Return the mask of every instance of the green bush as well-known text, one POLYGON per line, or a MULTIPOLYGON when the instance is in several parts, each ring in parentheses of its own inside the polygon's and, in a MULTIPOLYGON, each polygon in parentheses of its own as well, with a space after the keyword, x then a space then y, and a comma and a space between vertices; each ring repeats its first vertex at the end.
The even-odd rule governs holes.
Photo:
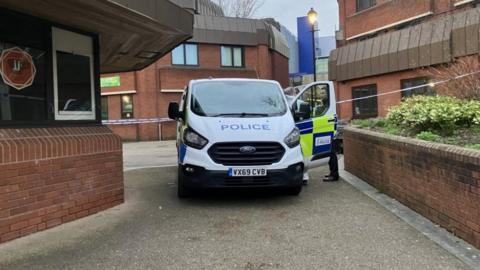
POLYGON ((416 138, 421 140, 433 142, 439 141, 438 140, 442 137, 432 132, 426 131, 425 131, 416 135, 416 138))
POLYGON ((371 128, 375 126, 375 124, 372 119, 356 119, 358 120, 353 120, 352 123, 355 126, 362 128, 371 128))
POLYGON ((387 120, 390 124, 402 129, 411 130, 416 133, 424 131, 435 131, 444 134, 452 134, 455 129, 462 128, 467 128, 473 125, 480 125, 480 101, 465 101, 453 97, 439 96, 415 96, 405 100, 401 105, 392 108, 387 115, 387 120))
POLYGON ((480 152, 480 144, 471 144, 473 145, 468 145, 465 147, 470 148, 475 150, 479 150, 480 152))
POLYGON ((387 124, 385 120, 380 118, 378 119, 371 118, 373 119, 361 119, 353 120, 352 123, 353 125, 358 127, 363 128, 385 127, 387 124))

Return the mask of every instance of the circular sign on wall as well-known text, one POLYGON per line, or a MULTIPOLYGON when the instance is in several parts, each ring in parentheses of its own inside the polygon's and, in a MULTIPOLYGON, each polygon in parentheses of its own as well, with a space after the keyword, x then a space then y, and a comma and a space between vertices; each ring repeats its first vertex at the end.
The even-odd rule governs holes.
POLYGON ((27 52, 17 47, 7 49, 3 50, 0 57, 0 73, 5 84, 6 84, 18 90, 23 89, 32 85, 36 74, 36 69, 31 55, 27 52))

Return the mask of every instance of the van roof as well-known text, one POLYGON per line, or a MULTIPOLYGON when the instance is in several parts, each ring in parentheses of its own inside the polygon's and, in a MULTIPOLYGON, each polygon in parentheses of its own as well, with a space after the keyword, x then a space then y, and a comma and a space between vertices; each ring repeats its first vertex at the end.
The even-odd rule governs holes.
POLYGON ((191 80, 191 83, 207 82, 224 81, 242 81, 249 82, 247 81, 256 82, 265 82, 278 84, 278 82, 274 80, 257 79, 239 78, 213 78, 209 79, 203 79, 191 80))

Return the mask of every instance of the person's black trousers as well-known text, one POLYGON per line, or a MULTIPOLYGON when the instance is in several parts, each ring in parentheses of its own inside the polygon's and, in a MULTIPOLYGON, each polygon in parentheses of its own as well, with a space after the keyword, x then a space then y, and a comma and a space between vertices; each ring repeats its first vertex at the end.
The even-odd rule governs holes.
POLYGON ((330 153, 329 166, 330 171, 330 175, 334 177, 334 178, 338 178, 339 176, 338 160, 337 155, 335 152, 331 152, 333 153, 330 153))
POLYGON ((337 142, 335 139, 332 145, 332 151, 329 156, 330 157, 329 162, 330 175, 334 177, 334 178, 338 178, 339 176, 338 160, 336 152, 337 152, 337 142))

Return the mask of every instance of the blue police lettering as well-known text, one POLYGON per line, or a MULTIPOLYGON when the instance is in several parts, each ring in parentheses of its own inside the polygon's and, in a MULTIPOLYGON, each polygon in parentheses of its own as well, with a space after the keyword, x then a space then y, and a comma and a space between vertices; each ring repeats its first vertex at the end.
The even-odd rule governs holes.
POLYGON ((254 130, 259 131, 261 130, 270 131, 271 129, 270 125, 264 124, 263 125, 259 124, 234 124, 226 125, 228 124, 224 124, 220 126, 222 131, 227 130, 235 130, 233 131, 240 130, 254 130))
POLYGON ((253 124, 255 125, 252 125, 252 129, 255 130, 262 130, 262 129, 261 125, 257 124, 253 124))

